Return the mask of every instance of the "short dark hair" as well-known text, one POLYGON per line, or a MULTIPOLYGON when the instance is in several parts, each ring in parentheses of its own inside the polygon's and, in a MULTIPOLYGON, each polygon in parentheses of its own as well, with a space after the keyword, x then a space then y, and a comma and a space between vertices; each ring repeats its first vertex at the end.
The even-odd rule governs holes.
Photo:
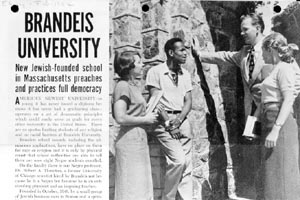
POLYGON ((180 38, 172 38, 170 39, 166 42, 166 43, 164 47, 164 51, 165 51, 167 57, 168 57, 170 56, 168 52, 170 51, 168 50, 174 50, 174 44, 177 42, 182 42, 183 44, 183 40, 180 38))
POLYGON ((251 18, 252 20, 252 25, 259 25, 261 28, 261 32, 262 34, 265 28, 264 22, 262 18, 259 14, 255 13, 248 13, 250 14, 242 15, 240 19, 242 21, 247 18, 251 18))
POLYGON ((141 57, 139 53, 135 51, 125 51, 121 53, 120 53, 116 51, 115 53, 114 66, 115 73, 117 73, 121 79, 121 80, 125 80, 128 78, 129 72, 131 69, 135 68, 134 61, 135 63, 134 56, 135 55, 139 55, 137 56, 141 57))

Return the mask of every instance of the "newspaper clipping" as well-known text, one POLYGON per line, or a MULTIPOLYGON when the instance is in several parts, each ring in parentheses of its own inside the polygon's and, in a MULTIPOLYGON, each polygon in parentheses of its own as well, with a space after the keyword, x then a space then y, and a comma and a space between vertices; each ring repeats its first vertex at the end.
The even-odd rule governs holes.
POLYGON ((108 150, 108 115, 108 14, 108 1, 29 1, 0 1, 1 17, 1 72, 2 76, 1 85, 2 104, 1 109, 1 158, 3 162, 1 169, 1 177, 2 199, 108 199, 108 150))
POLYGON ((299 144, 300 106, 300 35, 300 2, 295 0, 265 1, 156 0, 0 0, 0 92, 1 96, 0 113, 1 132, 0 137, 0 176, 1 200, 56 200, 214 200, 253 199, 284 200, 300 200, 299 144))

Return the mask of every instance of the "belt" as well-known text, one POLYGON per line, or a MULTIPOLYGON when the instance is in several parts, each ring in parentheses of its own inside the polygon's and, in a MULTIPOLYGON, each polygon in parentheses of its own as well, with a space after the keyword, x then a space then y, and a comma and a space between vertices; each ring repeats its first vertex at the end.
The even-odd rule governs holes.
POLYGON ((280 108, 282 103, 280 102, 265 102, 267 103, 263 103, 262 106, 262 107, 264 110, 268 108, 280 108))
MULTIPOLYGON (((283 102, 266 102, 268 103, 263 103, 262 106, 263 111, 270 110, 274 109, 279 111, 281 107, 282 103, 283 102)), ((290 112, 290 113, 294 114, 294 111, 293 106, 290 112)))
POLYGON ((178 114, 182 112, 178 110, 169 111, 168 109, 166 112, 169 114, 178 114))

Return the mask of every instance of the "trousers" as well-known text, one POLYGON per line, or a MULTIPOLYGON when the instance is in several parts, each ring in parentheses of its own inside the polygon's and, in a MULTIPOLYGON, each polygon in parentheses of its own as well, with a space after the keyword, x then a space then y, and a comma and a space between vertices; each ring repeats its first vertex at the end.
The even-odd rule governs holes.
MULTIPOLYGON (((159 125, 155 128, 154 133, 155 136, 159 142, 166 159, 167 167, 166 165, 166 170, 164 188, 162 196, 162 200, 175 200, 177 192, 183 200, 192 200, 192 180, 191 176, 192 166, 191 160, 192 152, 192 138, 191 129, 189 121, 185 119, 179 128, 181 133, 184 136, 180 139, 173 139, 170 134, 170 133, 165 130, 164 126, 159 125)), ((176 114, 168 114, 170 119, 176 117, 176 114)))

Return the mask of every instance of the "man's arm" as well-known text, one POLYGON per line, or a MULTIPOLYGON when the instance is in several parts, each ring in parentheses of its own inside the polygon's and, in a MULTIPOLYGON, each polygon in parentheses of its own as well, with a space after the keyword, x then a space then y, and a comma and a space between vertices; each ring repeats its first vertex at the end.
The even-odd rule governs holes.
POLYGON ((170 120, 170 124, 171 124, 175 127, 179 127, 190 111, 192 106, 192 98, 191 91, 188 91, 185 96, 184 99, 184 103, 181 113, 174 119, 170 120))
POLYGON ((236 66, 240 66, 241 60, 241 51, 235 52, 220 51, 218 52, 200 52, 200 54, 198 55, 201 62, 206 63, 212 64, 216 64, 221 67, 224 66, 230 66, 234 65, 236 66))
MULTIPOLYGON (((185 96, 184 99, 184 104, 181 112, 178 116, 177 119, 178 117, 179 122, 182 122, 188 114, 190 112, 192 105, 192 98, 191 91, 188 91, 185 96)), ((151 97, 155 92, 156 91, 160 90, 159 89, 151 86, 147 86, 150 92, 151 97)))
MULTIPOLYGON (((175 125, 171 123, 172 121, 173 120, 169 120, 169 118, 167 114, 164 109, 163 109, 159 111, 159 112, 161 116, 165 121, 165 127, 166 129, 170 134, 173 139, 180 139, 181 135, 180 130, 179 132, 179 127, 181 123, 181 122, 177 117, 177 126, 173 126, 175 125)), ((156 92, 160 90, 159 89, 155 87, 151 86, 148 86, 148 90, 149 90, 151 97, 153 94, 154 96, 156 92)))
POLYGON ((198 40, 196 39, 198 38, 193 38, 192 48, 191 49, 192 51, 192 55, 195 57, 199 57, 199 60, 202 62, 212 64, 216 64, 221 67, 225 65, 230 66, 235 65, 239 67, 240 67, 240 65, 242 57, 242 53, 243 49, 242 49, 239 51, 230 52, 230 51, 209 52, 206 52, 200 51, 200 45, 198 40))
POLYGON ((192 98, 191 91, 188 91, 185 96, 184 99, 184 105, 181 112, 179 116, 178 116, 181 121, 183 121, 190 111, 192 106, 192 98))
POLYGON ((150 97, 154 95, 155 93, 155 92, 159 91, 159 89, 155 87, 151 86, 148 86, 148 89, 150 93, 150 97))

